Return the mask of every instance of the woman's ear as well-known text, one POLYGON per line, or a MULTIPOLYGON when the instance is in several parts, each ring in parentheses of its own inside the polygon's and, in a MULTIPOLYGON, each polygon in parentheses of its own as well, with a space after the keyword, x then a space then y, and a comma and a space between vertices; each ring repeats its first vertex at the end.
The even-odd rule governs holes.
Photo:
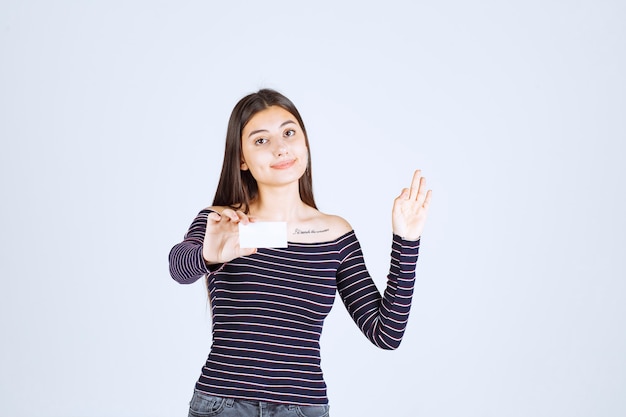
POLYGON ((243 160, 240 165, 240 169, 243 171, 247 171, 248 170, 248 166, 247 165, 243 160))

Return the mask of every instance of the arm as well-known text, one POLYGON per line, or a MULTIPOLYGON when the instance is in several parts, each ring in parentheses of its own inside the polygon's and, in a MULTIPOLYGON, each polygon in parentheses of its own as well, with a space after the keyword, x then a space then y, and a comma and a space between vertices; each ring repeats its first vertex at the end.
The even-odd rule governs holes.
POLYGON ((204 275, 210 272, 210 270, 203 258, 203 242, 206 230, 207 221, 207 217, 211 211, 206 209, 198 214, 192 223, 182 242, 174 245, 169 254, 169 263, 170 273, 173 279, 182 284, 190 284, 196 281, 204 275))
POLYGON ((189 284, 195 282, 202 276, 220 269, 223 264, 235 258, 249 255, 255 252, 256 248, 239 248, 238 223, 247 224, 250 220, 244 213, 230 209, 213 207, 202 210, 195 218, 182 242, 174 246, 169 254, 170 272, 173 279, 182 284, 189 284), (216 212, 219 208, 221 213, 216 212))
POLYGON ((405 188, 394 201, 392 216, 393 242, 391 256, 391 263, 387 286, 382 298, 368 273, 364 263, 361 249, 356 237, 352 235, 353 240, 343 247, 342 262, 337 273, 337 286, 340 294, 353 319, 373 344, 384 349, 394 349, 399 346, 406 327, 412 298, 415 276, 415 267, 418 255, 420 239, 429 208, 432 192, 426 189, 426 180, 421 175, 421 170, 414 171, 410 188, 405 188))
POLYGON ((395 349, 399 347, 408 321, 415 279, 415 267, 419 250, 419 241, 410 241, 404 240, 397 235, 393 236, 390 271, 388 277, 387 286, 382 298, 366 268, 360 244, 353 234, 351 240, 342 248, 341 252, 343 259, 337 273, 337 285, 338 291, 350 315, 366 337, 375 345, 383 349, 395 349))

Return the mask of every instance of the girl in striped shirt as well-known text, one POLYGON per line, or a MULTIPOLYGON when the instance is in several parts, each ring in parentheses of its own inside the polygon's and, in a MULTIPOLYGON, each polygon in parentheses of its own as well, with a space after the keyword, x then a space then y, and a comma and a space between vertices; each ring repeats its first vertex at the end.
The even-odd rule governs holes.
POLYGON ((171 276, 179 283, 188 284, 206 276, 212 315, 212 346, 195 387, 188 416, 224 416, 324 417, 329 415, 328 399, 320 363, 320 338, 323 324, 337 293, 354 321, 368 339, 381 349, 394 349, 399 346, 407 324, 413 290, 419 245, 431 197, 420 171, 415 171, 409 188, 404 188, 394 202, 392 213, 392 244, 387 285, 382 297, 365 267, 359 242, 349 223, 341 217, 322 213, 317 209, 312 192, 311 161, 307 133, 299 112, 290 100, 276 91, 264 89, 241 99, 232 111, 227 130, 223 167, 212 206, 199 212, 182 241, 173 247, 169 255, 171 276), (285 222, 290 238, 284 248, 246 248, 240 246, 239 225, 248 225, 252 222, 285 222))

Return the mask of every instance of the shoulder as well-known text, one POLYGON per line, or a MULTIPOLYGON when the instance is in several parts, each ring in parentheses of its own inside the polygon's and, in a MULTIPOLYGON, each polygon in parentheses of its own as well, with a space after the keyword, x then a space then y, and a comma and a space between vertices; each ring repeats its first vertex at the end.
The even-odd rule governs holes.
POLYGON ((343 218, 336 215, 322 214, 324 218, 324 221, 332 231, 333 239, 335 239, 344 235, 352 230, 352 226, 343 218))

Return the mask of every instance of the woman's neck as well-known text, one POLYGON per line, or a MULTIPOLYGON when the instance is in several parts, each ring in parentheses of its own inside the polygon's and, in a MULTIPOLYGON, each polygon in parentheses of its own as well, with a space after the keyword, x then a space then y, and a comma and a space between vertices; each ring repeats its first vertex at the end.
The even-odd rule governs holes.
POLYGON ((260 221, 283 221, 288 222, 295 221, 303 217, 305 212, 310 208, 301 200, 298 188, 287 190, 283 188, 264 188, 259 188, 259 193, 256 199, 251 202, 250 207, 250 216, 260 221))

